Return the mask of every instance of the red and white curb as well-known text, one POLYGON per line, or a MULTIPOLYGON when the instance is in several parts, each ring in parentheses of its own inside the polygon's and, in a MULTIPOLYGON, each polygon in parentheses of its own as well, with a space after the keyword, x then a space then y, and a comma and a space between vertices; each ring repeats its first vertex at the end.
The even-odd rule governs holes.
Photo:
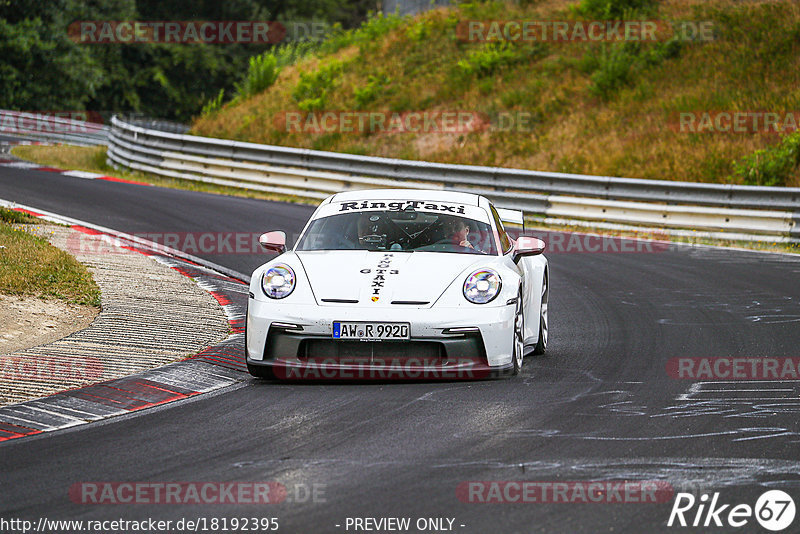
POLYGON ((0 166, 25 170, 48 172, 75 178, 108 181, 138 185, 151 186, 151 184, 130 180, 123 179, 107 175, 85 171, 67 170, 54 167, 49 167, 30 162, 14 159, 4 159, 0 154, 0 166))
POLYGON ((185 399, 230 386, 245 379, 240 372, 222 368, 217 368, 203 361, 188 361, 171 364, 132 376, 66 391, 42 398, 0 408, 0 442, 77 426, 185 399))
POLYGON ((166 247, 140 238, 29 206, 19 205, 0 199, 0 205, 81 230, 104 234, 117 240, 129 238, 130 249, 140 252, 192 279, 218 301, 228 319, 230 335, 223 341, 181 361, 133 375, 56 393, 50 396, 0 408, 0 442, 72 427, 186 399, 231 386, 248 379, 244 355, 244 326, 248 289, 246 277, 228 269, 223 274, 207 261, 175 251, 183 257, 172 256, 166 247))

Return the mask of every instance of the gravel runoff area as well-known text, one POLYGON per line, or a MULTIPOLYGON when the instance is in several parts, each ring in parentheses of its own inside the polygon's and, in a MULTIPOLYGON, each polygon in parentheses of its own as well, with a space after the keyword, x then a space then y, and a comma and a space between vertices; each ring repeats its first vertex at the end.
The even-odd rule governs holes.
POLYGON ((98 382, 126 376, 182 359, 226 338, 229 333, 229 323, 219 303, 191 279, 146 255, 117 245, 103 236, 63 226, 34 226, 33 231, 48 238, 52 244, 69 252, 89 268, 102 293, 102 310, 88 327, 58 340, 35 347, 0 355, 0 405, 9 405, 98 382))

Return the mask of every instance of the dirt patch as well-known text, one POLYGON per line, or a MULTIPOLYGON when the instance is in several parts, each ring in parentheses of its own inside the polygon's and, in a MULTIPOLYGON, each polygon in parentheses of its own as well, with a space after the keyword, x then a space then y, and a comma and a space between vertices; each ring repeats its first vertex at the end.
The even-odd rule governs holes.
POLYGON ((87 327, 101 311, 95 307, 71 304, 56 300, 46 300, 33 297, 20 297, 0 295, 0 354, 8 354, 19 350, 42 345, 58 340, 87 327))

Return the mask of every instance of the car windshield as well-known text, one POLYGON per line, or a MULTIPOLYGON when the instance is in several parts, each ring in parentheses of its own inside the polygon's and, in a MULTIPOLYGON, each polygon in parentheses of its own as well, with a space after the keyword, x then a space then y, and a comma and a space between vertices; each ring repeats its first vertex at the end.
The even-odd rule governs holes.
POLYGON ((379 210, 340 214, 320 218, 313 221, 298 243, 297 251, 335 250, 414 251, 497 255, 495 242, 490 224, 455 215, 424 212, 407 209, 403 210, 379 210))

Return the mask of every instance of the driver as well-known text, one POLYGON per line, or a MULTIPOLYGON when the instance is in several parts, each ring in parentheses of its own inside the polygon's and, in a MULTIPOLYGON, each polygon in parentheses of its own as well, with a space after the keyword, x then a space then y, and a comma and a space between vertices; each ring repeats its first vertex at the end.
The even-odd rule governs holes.
POLYGON ((460 246, 475 249, 468 239, 470 227, 467 221, 460 217, 453 217, 447 225, 447 227, 451 242, 460 246))

